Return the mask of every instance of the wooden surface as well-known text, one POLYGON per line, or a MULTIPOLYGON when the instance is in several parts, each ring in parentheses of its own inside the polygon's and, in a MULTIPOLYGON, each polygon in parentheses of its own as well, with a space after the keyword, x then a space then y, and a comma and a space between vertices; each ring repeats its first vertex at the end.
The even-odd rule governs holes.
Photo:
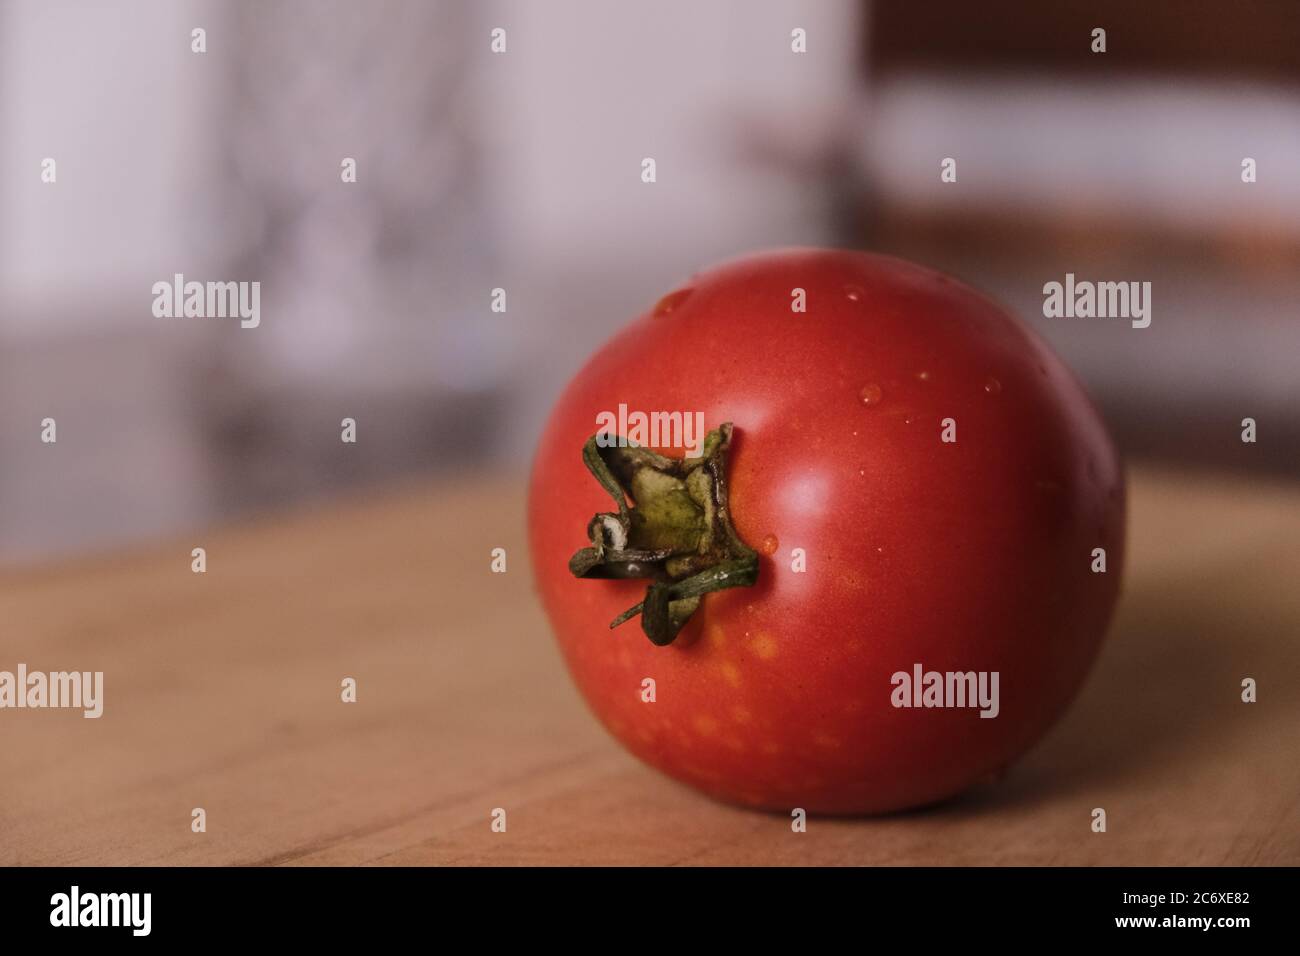
POLYGON ((787 818, 720 806, 636 763, 589 718, 568 679, 531 590, 517 482, 426 487, 198 535, 121 555, 0 574, 0 668, 104 670, 105 714, 96 721, 68 711, 0 710, 0 864, 1298 864, 1300 852, 1300 490, 1282 486, 1139 472, 1131 476, 1130 570, 1118 619, 1086 691, 1062 724, 1003 780, 938 809, 870 820, 811 820, 806 834, 793 834, 787 818), (208 573, 190 573, 190 548, 207 547, 208 573), (489 551, 507 548, 508 573, 489 574, 489 551), (1108 833, 1090 832, 1090 811, 1100 805, 1109 815, 1108 833), (488 817, 496 806, 507 809, 508 832, 491 833, 488 817), (1240 703, 1240 680, 1258 680, 1259 703, 1240 703), (358 680, 358 703, 340 702, 340 680, 358 680), (207 810, 207 833, 190 832, 193 807, 207 810))

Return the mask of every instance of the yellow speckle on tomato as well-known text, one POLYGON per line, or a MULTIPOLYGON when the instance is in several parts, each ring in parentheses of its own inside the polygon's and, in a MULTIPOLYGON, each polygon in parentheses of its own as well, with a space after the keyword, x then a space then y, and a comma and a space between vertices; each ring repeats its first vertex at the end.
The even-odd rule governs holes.
POLYGON ((739 687, 741 680, 740 672, 736 665, 728 660, 721 663, 721 672, 724 679, 731 687, 739 687))
POLYGON ((837 738, 833 736, 819 733, 814 735, 813 741, 816 746, 823 749, 837 749, 842 746, 842 742, 837 738))
POLYGON ((733 719, 738 723, 744 724, 749 723, 752 719, 752 715, 749 710, 743 707, 734 707, 731 712, 733 719))
POLYGON ((684 772, 701 780, 709 782, 716 782, 722 779, 721 774, 715 770, 697 765, 689 764, 682 767, 684 772))
POLYGON ((760 659, 769 660, 776 656, 778 648, 775 639, 766 633, 761 632, 754 635, 751 641, 751 646, 754 652, 760 659))
POLYGON ((697 715, 693 721, 693 726, 698 733, 703 736, 711 736, 717 732, 718 728, 718 722, 713 718, 707 715, 697 715))

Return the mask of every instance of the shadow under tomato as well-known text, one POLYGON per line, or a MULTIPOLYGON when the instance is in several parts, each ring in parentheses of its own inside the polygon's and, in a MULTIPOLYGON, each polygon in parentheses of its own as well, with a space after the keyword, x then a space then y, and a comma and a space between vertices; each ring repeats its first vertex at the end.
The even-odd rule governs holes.
MULTIPOLYGON (((1296 622, 1284 604, 1225 599, 1222 580, 1204 572, 1126 592, 1096 668, 1072 708, 1043 742, 1013 766, 1000 784, 974 791, 959 801, 967 810, 987 804, 1031 803, 1083 788, 1110 787, 1210 760, 1240 734, 1249 732, 1253 715, 1240 698, 1242 677, 1270 675, 1275 689, 1282 674, 1295 672, 1295 659, 1283 660, 1288 642, 1276 640, 1278 634, 1294 633, 1296 622)), ((1299 702, 1290 696, 1270 696, 1268 705, 1297 711, 1299 702)), ((1300 721, 1299 711, 1288 718, 1293 727, 1300 721)))

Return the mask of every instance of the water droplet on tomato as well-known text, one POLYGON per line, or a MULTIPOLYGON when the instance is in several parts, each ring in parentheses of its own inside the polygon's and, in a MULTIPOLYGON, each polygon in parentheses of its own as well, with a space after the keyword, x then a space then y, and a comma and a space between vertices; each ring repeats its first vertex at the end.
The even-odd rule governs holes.
POLYGON ((686 287, 667 294, 655 305, 653 312, 654 316, 661 317, 670 314, 681 305, 692 292, 692 288, 686 287))
POLYGON ((921 381, 929 381, 931 377, 931 373, 927 370, 923 370, 916 373, 916 378, 921 381))
POLYGON ((984 383, 984 389, 987 394, 994 395, 1000 393, 1002 387, 1000 381, 995 378, 991 377, 984 383))
POLYGON ((862 301, 865 297, 865 290, 860 286, 851 284, 844 286, 843 290, 846 298, 854 302, 862 301))
POLYGON ((859 396, 864 405, 869 406, 878 404, 882 399, 883 394, 879 385, 873 383, 865 385, 860 391, 859 396))

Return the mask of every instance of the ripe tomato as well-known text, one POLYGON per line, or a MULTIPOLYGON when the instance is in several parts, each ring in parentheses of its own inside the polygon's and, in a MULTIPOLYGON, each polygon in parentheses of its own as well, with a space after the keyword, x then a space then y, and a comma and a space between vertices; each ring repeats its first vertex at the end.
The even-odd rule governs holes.
POLYGON ((537 585, 569 670, 590 707, 614 736, 646 762, 719 798, 765 808, 830 813, 874 813, 940 801, 1001 770, 1044 734, 1081 687, 1111 616, 1122 568, 1124 496, 1121 466, 1101 420, 1072 374, 1039 339, 987 298, 945 275, 894 258, 838 251, 790 250, 748 257, 698 275, 600 349, 565 389, 544 430, 531 476, 528 530, 537 585), (709 429, 733 423, 730 447, 712 458, 659 449, 680 460, 637 473, 625 448, 596 454, 623 487, 609 490, 594 476, 591 438, 622 406, 635 412, 701 412, 709 429), (727 530, 717 523, 710 557, 686 554, 700 538, 682 491, 708 460, 723 465, 736 547, 718 548, 727 530), (664 610, 689 611, 695 602, 664 590, 711 565, 757 569, 757 582, 703 593, 679 634, 664 610), (665 544, 677 558, 660 551, 618 566, 617 548, 665 544), (969 672, 990 692, 985 706, 960 705, 969 672), (647 598, 644 631, 633 619, 611 630, 610 623, 647 598), (617 528, 620 489, 638 520, 617 528), (662 495, 651 479, 678 483, 662 495))

